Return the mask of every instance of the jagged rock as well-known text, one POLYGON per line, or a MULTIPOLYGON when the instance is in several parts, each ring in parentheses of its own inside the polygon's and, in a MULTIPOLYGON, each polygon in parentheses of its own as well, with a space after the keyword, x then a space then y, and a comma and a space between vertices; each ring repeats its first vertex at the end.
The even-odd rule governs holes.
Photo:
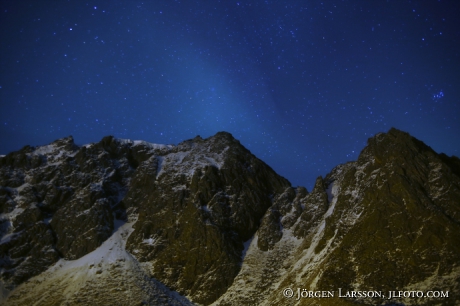
POLYGON ((258 242, 258 246, 260 250, 267 251, 273 247, 282 237, 282 231, 280 225, 280 215, 279 210, 269 209, 263 218, 260 226, 258 232, 259 237, 258 242))
POLYGON ((228 133, 223 132, 207 139, 197 137, 174 146, 155 145, 140 141, 119 140, 110 136, 102 139, 99 143, 77 147, 71 137, 55 141, 50 145, 36 148, 26 147, 1 159, 2 210, 2 232, 5 237, 13 237, 10 242, 2 244, 2 277, 5 288, 11 289, 50 266, 61 256, 67 260, 74 260, 94 251, 111 236, 114 229, 114 216, 122 220, 137 220, 125 246, 140 262, 151 263, 147 272, 172 288, 191 297, 195 301, 208 304, 219 297, 231 284, 240 267, 244 241, 252 237, 259 226, 260 220, 272 203, 272 198, 289 186, 289 182, 256 158, 228 133), (44 226, 50 238, 42 241, 44 245, 34 246, 32 234, 22 229, 44 226), (36 261, 34 268, 28 261, 36 255, 30 247, 19 247, 20 243, 34 248, 55 254, 47 260, 36 261))
POLYGON ((74 259, 82 256, 95 249, 112 234, 113 227, 113 216, 112 207, 124 193, 126 186, 113 181, 114 174, 110 167, 124 169, 119 180, 128 179, 134 171, 123 164, 127 158, 124 152, 112 158, 107 157, 104 150, 93 149, 94 145, 84 146, 80 148, 75 145, 72 136, 55 141, 49 145, 35 148, 27 146, 17 152, 13 152, 0 159, 0 202, 1 210, 0 221, 2 234, 0 260, 1 276, 4 288, 11 289, 27 279, 44 271, 62 256, 68 259, 74 259), (78 162, 75 157, 83 155, 88 151, 87 160, 78 162))
POLYGON ((302 202, 304 209, 300 215, 300 219, 296 222, 294 230, 294 235, 297 237, 306 237, 311 231, 315 227, 328 208, 330 200, 328 199, 328 195, 326 191, 326 185, 322 177, 318 177, 313 188, 312 192, 304 197, 302 202))
MULTIPOLYGON (((437 154, 430 148, 406 133, 393 129, 386 133, 377 135, 369 140, 357 161, 338 166, 323 179, 318 177, 313 191, 300 200, 304 209, 291 229, 283 229, 281 239, 270 248, 270 252, 263 252, 253 243, 249 246, 241 270, 231 287, 216 301, 215 305, 243 305, 247 304, 280 305, 291 305, 298 295, 289 300, 282 295, 283 288, 304 288, 310 291, 326 290, 335 292, 335 298, 300 298, 297 305, 354 305, 358 304, 379 305, 458 305, 457 295, 460 289, 460 238, 459 234, 460 184, 458 158, 437 154), (449 293, 450 298, 439 299, 395 298, 388 300, 389 290, 442 290, 449 293), (348 290, 375 290, 384 292, 387 297, 375 298, 338 298, 338 287, 344 292, 348 290), (272 264, 275 253, 277 257, 277 265, 272 264)), ((281 220, 289 214, 283 211, 281 220)))
MULTIPOLYGON (((325 244, 327 240, 334 236, 343 237, 339 246, 329 252, 328 261, 343 263, 340 267, 336 264, 324 268, 317 287, 330 287, 337 284, 338 278, 343 288, 359 287, 378 288, 387 291, 397 288, 412 288, 415 284, 425 282, 434 275, 435 280, 431 280, 432 286, 439 288, 441 276, 454 275, 460 276, 457 265, 460 261, 460 236, 456 234, 460 229, 459 217, 460 205, 460 179, 442 160, 433 150, 406 133, 393 129, 386 134, 380 134, 370 139, 368 145, 360 155, 356 164, 340 174, 332 173, 330 178, 339 180, 341 192, 338 196, 335 213, 331 215, 329 231, 326 231, 320 244, 325 244), (345 267, 353 267, 352 271, 347 271, 345 267), (337 226, 340 220, 344 226, 337 226), (344 221, 343 215, 349 215, 344 221)), ((455 282, 446 281, 441 287, 445 290, 456 288, 455 282)))
POLYGON ((139 216, 132 233, 127 242, 127 249, 142 261, 152 262, 152 275, 172 288, 191 297, 199 303, 208 304, 218 298, 231 284, 240 267, 243 242, 249 239, 258 228, 260 219, 271 204, 270 195, 280 192, 290 184, 277 175, 266 165, 256 158, 228 133, 220 133, 205 140, 198 137, 180 144, 166 155, 153 157, 140 165, 137 173, 133 179, 133 184, 124 201, 126 207, 138 207, 139 216), (138 193, 143 190, 142 198, 138 193))
POLYGON ((14 233, 5 239, 5 235, 0 246, 0 251, 1 257, 0 262, 2 269, 2 277, 9 286, 15 285, 23 282, 31 277, 44 271, 52 264, 58 260, 59 256, 58 252, 54 248, 55 239, 52 232, 48 225, 42 222, 36 222, 31 224, 28 228, 23 229, 19 232, 14 233))
POLYGON ((338 166, 323 178, 319 176, 311 193, 301 186, 296 189, 241 145, 231 134, 222 132, 206 139, 198 136, 174 146, 104 137, 100 142, 79 147, 68 137, 40 147, 27 146, 0 159, 0 301, 7 305, 57 305, 61 304, 138 305, 290 305, 295 301, 282 296, 283 287, 336 291, 336 297, 325 299, 299 299, 298 305, 412 304, 423 305, 455 305, 455 299, 346 299, 337 297, 337 290, 444 290, 454 297, 460 294, 460 227, 460 159, 437 153, 406 133, 392 129, 370 139, 357 161, 338 166))

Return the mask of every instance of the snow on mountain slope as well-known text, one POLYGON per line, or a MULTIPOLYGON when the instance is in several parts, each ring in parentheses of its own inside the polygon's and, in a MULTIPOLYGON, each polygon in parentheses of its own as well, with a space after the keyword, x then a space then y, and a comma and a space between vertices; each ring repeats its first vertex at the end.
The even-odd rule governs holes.
POLYGON ((185 298, 170 290, 160 283, 147 275, 142 266, 132 255, 125 250, 126 239, 131 234, 133 222, 125 223, 117 220, 115 230, 111 237, 95 250, 76 260, 67 260, 61 259, 46 271, 38 276, 32 278, 19 286, 12 294, 5 305, 50 305, 75 304, 80 303, 88 305, 137 305, 141 304, 156 305, 194 305, 185 298))
POLYGON ((393 129, 370 139, 357 160, 336 167, 325 177, 318 177, 311 193, 302 187, 295 188, 247 150, 228 133, 222 132, 206 139, 198 136, 174 146, 105 137, 100 142, 79 147, 68 137, 37 148, 27 146, 0 159, 0 296, 4 305, 71 305, 86 304, 109 305, 235 305, 392 305, 458 305, 460 251, 460 159, 437 153, 406 133, 393 129), (455 298, 442 300, 418 299, 327 298, 287 299, 282 292, 287 288, 298 290, 354 290, 446 290, 455 298))

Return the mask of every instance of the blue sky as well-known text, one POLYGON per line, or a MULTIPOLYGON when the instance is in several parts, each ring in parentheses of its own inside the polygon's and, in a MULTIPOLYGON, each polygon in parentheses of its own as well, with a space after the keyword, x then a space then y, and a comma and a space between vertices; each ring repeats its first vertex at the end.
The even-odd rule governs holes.
POLYGON ((408 132, 438 151, 459 156, 460 60, 460 4, 454 1, 144 1, 76 1, 2 1, 0 26, 0 155, 27 145, 41 145, 72 134, 79 145, 96 141, 107 135, 173 145, 197 135, 208 137, 225 129, 250 150, 293 184, 306 186, 310 191, 317 176, 325 176, 335 165, 356 159, 370 136, 394 127, 408 132))

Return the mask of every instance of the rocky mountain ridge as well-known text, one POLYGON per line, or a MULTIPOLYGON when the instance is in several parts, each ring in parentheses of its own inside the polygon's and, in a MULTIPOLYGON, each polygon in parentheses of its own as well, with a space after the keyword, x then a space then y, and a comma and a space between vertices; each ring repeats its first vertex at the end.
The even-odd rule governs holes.
POLYGON ((49 145, 35 148, 29 146, 0 158, 0 271, 2 300, 7 305, 71 305, 93 303, 104 305, 339 305, 402 303, 406 305, 456 305, 460 290, 460 160, 438 153, 406 133, 392 129, 371 138, 357 161, 338 166, 325 177, 319 177, 311 193, 302 187, 296 188, 253 155, 228 133, 222 132, 206 139, 198 137, 170 146, 105 137, 98 143, 77 147, 70 136, 49 145), (451 297, 443 299, 387 298, 369 298, 289 299, 282 295, 285 288, 334 291, 341 290, 442 290, 450 292, 451 297))

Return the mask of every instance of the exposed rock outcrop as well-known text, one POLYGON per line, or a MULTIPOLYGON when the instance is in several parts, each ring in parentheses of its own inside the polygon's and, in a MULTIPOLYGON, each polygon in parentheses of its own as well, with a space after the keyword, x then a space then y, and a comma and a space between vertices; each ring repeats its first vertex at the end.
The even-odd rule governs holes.
POLYGON ((107 136, 98 143, 77 147, 70 136, 39 148, 26 147, 0 159, 2 240, 0 245, 1 273, 4 288, 9 290, 44 271, 61 258, 65 260, 76 260, 94 251, 113 234, 115 220, 137 220, 125 246, 138 261, 143 263, 146 274, 200 303, 209 304, 225 292, 240 269, 244 242, 253 236, 263 215, 272 204, 272 198, 290 185, 288 181, 278 175, 269 167, 254 156, 229 134, 223 132, 204 140, 198 137, 175 146, 157 145, 139 141, 120 140, 107 136))
MULTIPOLYGON (((353 305, 361 303, 372 305, 457 305, 460 286, 460 224, 458 219, 460 207, 460 175, 458 167, 458 158, 435 153, 432 149, 408 134, 392 128, 388 133, 377 135, 369 140, 357 161, 338 166, 323 179, 319 177, 312 192, 299 200, 303 209, 293 225, 282 230, 282 238, 267 249, 264 244, 251 244, 247 253, 241 270, 231 288, 214 304, 219 305, 292 305, 293 301, 298 305, 353 305), (389 299, 388 291, 418 290, 422 291, 437 290, 448 292, 449 298, 436 299, 407 297, 389 299), (376 290, 386 296, 379 298, 338 298, 339 287, 343 292, 376 290), (335 292, 334 298, 302 298, 297 301, 297 288, 335 292), (282 293, 283 288, 293 288, 296 295, 291 299, 285 298, 282 293)), ((271 236, 262 226, 255 235, 264 241, 271 236)), ((293 212, 282 211, 280 220, 292 219, 293 212)), ((273 220, 272 208, 267 211, 264 219, 273 220)), ((276 228, 275 223, 269 228, 276 228)))
POLYGON ((93 303, 100 305, 301 305, 388 305, 397 303, 407 305, 456 305, 460 289, 460 159, 440 154, 406 133, 393 129, 370 138, 357 160, 336 167, 325 177, 319 177, 310 193, 304 187, 292 188, 290 183, 253 155, 228 133, 222 132, 206 139, 197 137, 174 146, 105 137, 98 143, 78 147, 69 136, 42 147, 27 147, 0 158, 0 292, 5 305, 41 305, 93 303), (387 298, 392 290, 440 290, 449 292, 449 298, 387 298), (329 298, 286 298, 282 293, 284 288, 329 291, 336 295, 329 298), (373 298, 338 297, 338 288, 343 291, 374 290, 387 295, 373 298))

